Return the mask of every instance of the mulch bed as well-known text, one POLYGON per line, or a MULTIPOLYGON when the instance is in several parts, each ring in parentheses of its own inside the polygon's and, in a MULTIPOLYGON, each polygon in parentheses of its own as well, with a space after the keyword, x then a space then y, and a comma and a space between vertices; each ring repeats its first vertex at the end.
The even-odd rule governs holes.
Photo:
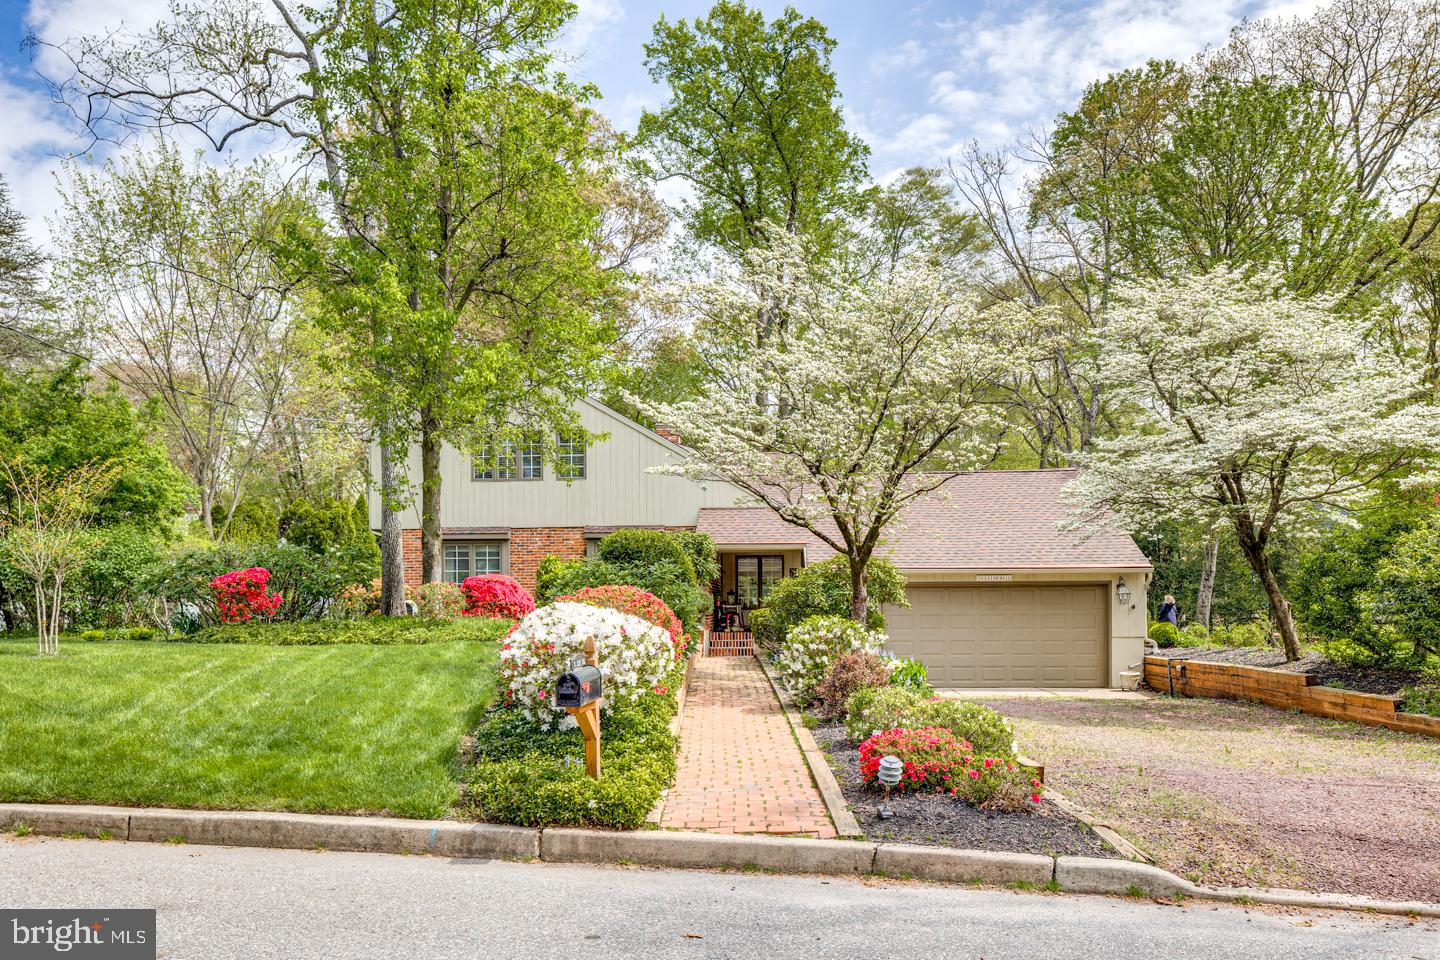
POLYGON ((867 839, 933 846, 1057 855, 1115 857, 1119 855, 1085 825, 1045 800, 1031 811, 1014 813, 982 810, 941 793, 893 793, 889 804, 896 816, 884 821, 877 814, 884 793, 864 784, 860 775, 858 745, 846 740, 843 725, 828 725, 811 730, 816 740, 828 756, 844 796, 867 839))
POLYGON ((1365 693, 1394 696, 1402 687, 1420 682, 1423 678, 1417 672, 1348 666, 1330 661, 1321 653, 1313 651, 1305 652, 1299 660, 1287 664, 1283 651, 1266 647, 1210 648, 1204 647, 1186 648, 1160 648, 1151 654, 1172 659, 1191 659, 1269 668, 1314 675, 1317 683, 1365 693))

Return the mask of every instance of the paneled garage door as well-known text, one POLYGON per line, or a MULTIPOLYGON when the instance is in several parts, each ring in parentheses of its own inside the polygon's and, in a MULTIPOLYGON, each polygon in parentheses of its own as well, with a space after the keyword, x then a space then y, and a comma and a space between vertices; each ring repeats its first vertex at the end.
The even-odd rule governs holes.
POLYGON ((901 655, 917 657, 927 665, 931 683, 938 688, 1043 687, 1094 687, 1107 685, 1107 587, 1100 585, 914 586, 907 588, 911 608, 885 608, 890 649, 901 655))

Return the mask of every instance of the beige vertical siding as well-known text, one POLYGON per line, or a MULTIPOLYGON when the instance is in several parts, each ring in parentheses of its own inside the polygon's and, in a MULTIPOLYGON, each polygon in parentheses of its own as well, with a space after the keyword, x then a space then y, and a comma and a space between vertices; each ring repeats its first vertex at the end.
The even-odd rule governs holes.
MULTIPOLYGON (((556 478, 548 464, 542 480, 473 480, 470 457, 447 445, 442 451, 442 524, 446 527, 556 527, 641 525, 694 526, 701 506, 731 506, 741 501, 741 491, 725 483, 701 485, 686 479, 647 473, 648 468, 678 461, 681 455, 668 443, 600 405, 582 401, 578 408, 583 425, 592 432, 608 434, 608 439, 595 442, 587 453, 587 477, 568 482, 556 478)), ((403 527, 419 527, 419 446, 411 449, 407 472, 411 505, 403 512, 403 527)), ((378 495, 372 491, 370 498, 370 519, 373 529, 379 526, 378 495)), ((372 450, 372 471, 378 476, 378 452, 372 450)))

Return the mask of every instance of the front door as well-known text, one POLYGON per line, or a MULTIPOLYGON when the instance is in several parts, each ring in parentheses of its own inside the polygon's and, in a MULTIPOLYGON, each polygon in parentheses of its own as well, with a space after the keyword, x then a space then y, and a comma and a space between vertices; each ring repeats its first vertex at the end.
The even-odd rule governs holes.
POLYGON ((737 598, 743 610, 747 611, 762 606, 771 589, 784 577, 784 557, 779 555, 736 556, 736 586, 737 598))

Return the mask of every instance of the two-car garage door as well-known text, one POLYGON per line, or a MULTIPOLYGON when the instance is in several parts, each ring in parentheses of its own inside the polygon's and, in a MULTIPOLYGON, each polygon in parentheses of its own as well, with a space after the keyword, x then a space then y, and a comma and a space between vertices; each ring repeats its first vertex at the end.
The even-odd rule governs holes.
POLYGON ((1106 652, 1108 647, 1107 588, 1099 585, 912 586, 906 589, 912 606, 908 608, 886 607, 889 648, 900 655, 917 657, 927 665, 931 683, 938 688, 1063 687, 1107 686, 1106 652))

